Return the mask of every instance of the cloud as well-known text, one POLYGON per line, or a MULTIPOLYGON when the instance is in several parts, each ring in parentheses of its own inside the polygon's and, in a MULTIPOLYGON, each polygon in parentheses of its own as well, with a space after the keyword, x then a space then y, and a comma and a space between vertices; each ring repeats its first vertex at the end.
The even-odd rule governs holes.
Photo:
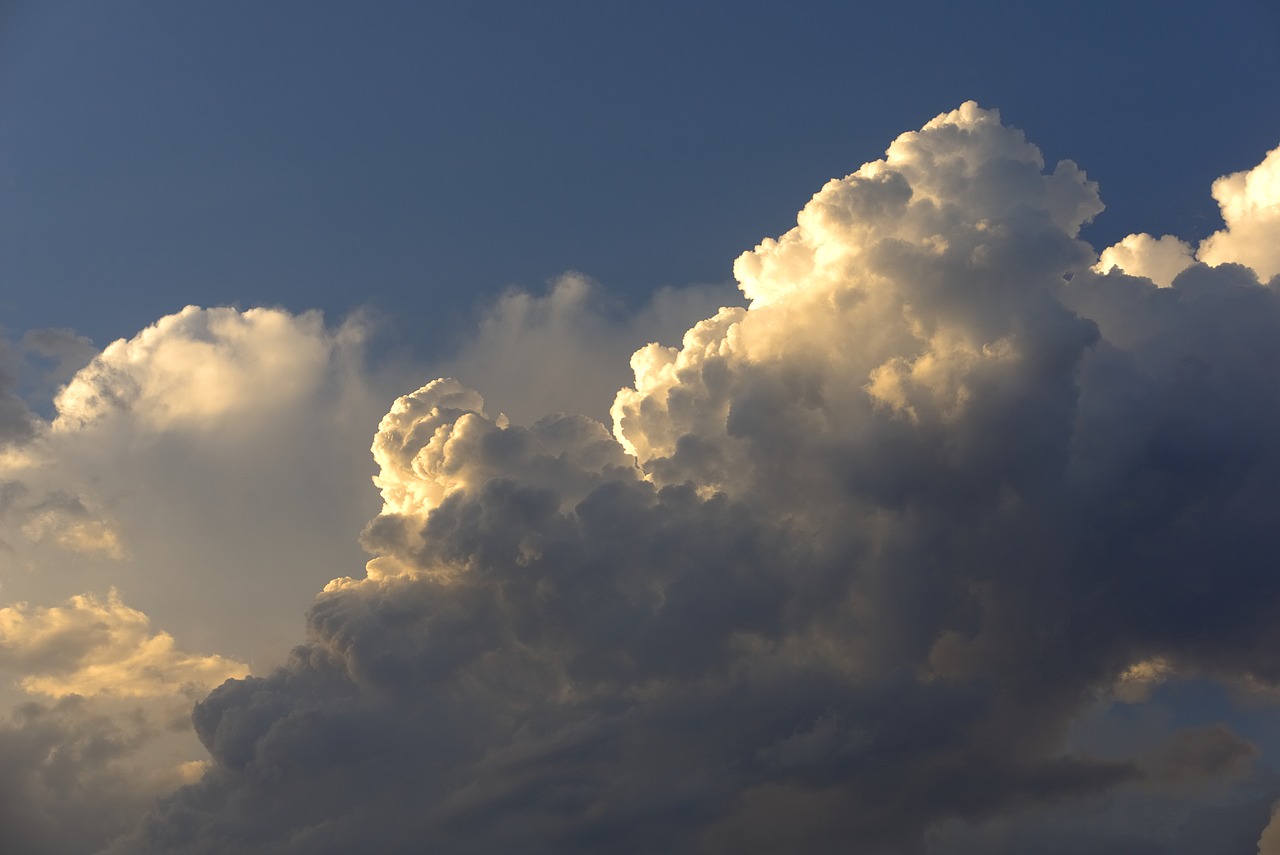
POLYGON ((1278 855, 1280 851, 1280 822, 1277 818, 1280 814, 1280 810, 1274 807, 1272 809, 1270 821, 1264 829, 1257 843, 1257 855, 1278 855))
POLYGON ((377 507, 364 447, 399 382, 363 364, 362 349, 367 327, 359 318, 329 329, 317 313, 189 308, 97 353, 85 340, 65 330, 35 330, 10 347, 5 392, 23 421, 0 455, 0 649, 0 705, 13 711, 13 723, 0 736, 18 757, 0 770, 0 789, 8 794, 0 850, 31 852, 91 851, 125 829, 156 795, 198 777, 207 755, 196 739, 190 722, 191 702, 228 678, 283 659, 297 632, 297 609, 325 580, 364 556, 351 536, 377 507))
POLYGON ((1149 278, 1158 285, 1164 287, 1170 286, 1176 276, 1195 262, 1194 253, 1190 245, 1168 234, 1159 238, 1143 233, 1129 235, 1116 244, 1103 250, 1095 270, 1104 274, 1116 267, 1133 276, 1149 278))
MULTIPOLYGON (((751 305, 725 308, 687 331, 679 348, 650 344, 631 357, 635 383, 616 395, 611 433, 587 416, 557 415, 519 425, 457 380, 437 380, 396 401, 373 441, 383 508, 361 537, 373 557, 363 577, 334 579, 307 614, 307 639, 277 671, 225 683, 196 705, 194 723, 213 760, 200 782, 176 791, 108 852, 550 852, 750 852, 803 851, 924 852, 932 832, 1147 790, 1168 799, 1243 775, 1255 749, 1225 726, 1182 729, 1163 744, 1114 754, 1070 744, 1071 726, 1098 698, 1183 674, 1274 684, 1280 676, 1273 616, 1280 604, 1274 519, 1280 504, 1280 393, 1270 373, 1280 359, 1280 296, 1243 265, 1194 266, 1162 290, 1147 278, 1090 270, 1099 260, 1078 229, 1102 209, 1096 186, 1069 160, 1047 172, 1039 151, 992 112, 968 103, 895 140, 883 158, 823 187, 799 214, 796 228, 740 257, 733 269, 751 305)), ((540 303, 518 295, 498 309, 481 339, 563 328, 555 312, 581 304, 583 287, 569 282, 540 303)))
POLYGON ((516 422, 531 423, 549 412, 580 413, 603 419, 616 390, 630 380, 626 362, 633 351, 647 343, 679 341, 690 317, 700 317, 723 306, 741 303, 741 294, 729 286, 707 285, 660 289, 639 309, 624 313, 620 306, 611 304, 601 286, 583 275, 571 272, 554 281, 546 295, 536 296, 520 290, 510 291, 484 312, 475 334, 466 340, 454 357, 432 367, 443 376, 454 377, 470 387, 484 389, 491 398, 502 402, 503 411, 516 422))
POLYGON ((367 327, 358 317, 337 328, 326 327, 317 313, 189 308, 97 353, 85 340, 63 329, 31 332, 11 347, 6 390, 24 421, 0 456, 0 671, 6 672, 0 702, 15 718, 0 740, 22 755, 0 771, 0 789, 9 794, 0 850, 29 852, 90 851, 125 829, 156 795, 198 777, 206 756, 189 721, 192 701, 227 678, 246 674, 254 657, 264 668, 283 658, 297 631, 296 607, 330 576, 364 557, 351 535, 377 507, 366 456, 360 451, 399 382, 363 364, 362 349, 367 327), (105 597, 83 592, 110 589, 105 597))
POLYGON ((1237 263, 1252 267, 1263 280, 1280 274, 1280 251, 1275 238, 1280 225, 1280 146, 1271 151, 1261 163, 1252 169, 1219 178, 1212 186, 1213 196, 1219 205, 1227 227, 1204 239, 1197 253, 1198 260, 1210 264, 1237 263))
POLYGON ((1257 855, 1257 829, 1265 823, 1269 802, 1240 791, 1228 799, 1170 800, 1152 801, 1130 796, 1115 798, 1106 807, 1087 803, 1050 810, 1034 810, 1017 817, 1003 817, 973 828, 952 824, 931 838, 931 851, 948 855, 1015 855, 1032 852, 1048 855, 1074 855, 1085 852, 1095 855, 1257 855))
POLYGON ((1280 252, 1275 237, 1280 228, 1280 147, 1268 153, 1262 162, 1252 169, 1221 177, 1213 183, 1212 193, 1220 208, 1226 227, 1205 238, 1195 250, 1188 243, 1168 234, 1157 239, 1146 233, 1132 234, 1103 251, 1095 270, 1104 274, 1116 266, 1130 275, 1149 278, 1160 286, 1170 286, 1176 276, 1197 261, 1211 265, 1238 264, 1250 267, 1263 282, 1280 274, 1280 252))
MULTIPOLYGON (((80 497, 61 492, 54 492, 40 497, 35 501, 22 503, 11 502, 10 514, 22 521, 22 532, 33 543, 51 542, 61 549, 74 553, 91 554, 97 553, 116 560, 124 559, 128 554, 117 534, 99 514, 88 507, 80 497)), ((14 497, 26 495, 29 490, 20 482, 11 482, 14 486, 14 497)))
MULTIPOLYGON (((84 339, 64 330, 36 330, 11 348, 9 389, 23 428, 0 463, 0 526, 6 538, 0 576, 6 595, 3 667, 14 679, 13 690, 0 692, 0 700, 27 709, 30 697, 83 697, 83 712, 122 728, 135 713, 166 724, 139 737, 133 769, 196 769, 201 752, 190 731, 190 698, 249 668, 239 657, 267 666, 283 657, 296 634, 297 608, 326 580, 362 559, 353 535, 376 509, 366 447, 404 366, 370 368, 362 358, 369 326, 358 317, 332 329, 315 313, 189 307, 98 353, 84 339), (76 593, 109 581, 140 595, 147 612, 123 604, 121 597, 76 593), (47 421, 36 413, 56 382, 65 384, 47 421), (190 655, 181 648, 229 651, 234 655, 190 655)), ((666 335, 677 315, 704 311, 722 290, 708 287, 662 292, 637 314, 625 317, 608 305, 596 286, 579 277, 563 279, 546 297, 510 294, 487 312, 473 349, 463 351, 453 366, 494 371, 488 348, 522 365, 538 365, 562 350, 583 362, 614 366, 595 387, 600 411, 625 374, 624 354, 638 342, 666 335)), ((568 402, 588 400, 591 385, 555 376, 536 390, 545 399, 560 389, 568 402)))
POLYGON ((146 614, 126 606, 114 588, 105 600, 88 595, 76 596, 60 607, 32 608, 23 603, 0 609, 0 668, 21 673, 20 685, 26 692, 56 698, 104 693, 125 697, 150 697, 170 695, 198 696, 229 678, 245 676, 249 666, 220 656, 190 655, 177 649, 169 633, 152 631, 146 614))
POLYGON ((160 765, 165 758, 152 750, 165 736, 139 709, 110 713, 84 698, 71 694, 51 704, 29 702, 19 705, 0 727, 0 850, 28 855, 64 855, 69 852, 90 852, 104 841, 128 829, 131 819, 147 808, 157 794, 191 780, 191 768, 160 765))
POLYGON ((1151 785, 1161 787, 1194 787, 1208 780, 1242 776, 1257 753, 1257 748, 1221 724, 1176 730, 1166 743, 1144 756, 1140 761, 1145 776, 1151 785))
POLYGON ((54 394, 100 353, 92 342, 72 330, 54 328, 31 330, 23 335, 18 348, 24 359, 22 393, 24 399, 38 409, 52 401, 54 394))
POLYGON ((12 346, 0 338, 0 453, 4 452, 6 446, 22 443, 30 439, 35 433, 35 417, 20 396, 17 388, 18 380, 19 358, 12 346))
MULTIPOLYGON (((296 608, 328 579, 365 557, 348 532, 358 529, 377 508, 368 459, 360 451, 401 381, 364 363, 363 349, 369 326, 358 318, 331 329, 316 312, 295 315, 279 309, 187 308, 113 344, 65 379, 48 420, 36 418, 31 433, 0 465, 6 499, 0 509, 0 534, 13 558, 1 581, 8 601, 46 605, 114 586, 185 648, 219 651, 236 660, 280 661, 297 632, 296 608)), ((74 335, 46 333, 23 346, 57 363, 49 370, 62 377, 84 355, 74 335)))
POLYGON ((52 424, 54 432, 81 429, 126 412, 133 424, 155 431, 176 427, 228 430, 249 419, 274 417, 284 407, 314 391, 324 375, 331 346, 319 312, 296 316, 277 310, 259 308, 242 312, 228 308, 202 309, 190 305, 177 314, 166 316, 134 337, 113 342, 62 389, 55 402, 59 414, 52 424))

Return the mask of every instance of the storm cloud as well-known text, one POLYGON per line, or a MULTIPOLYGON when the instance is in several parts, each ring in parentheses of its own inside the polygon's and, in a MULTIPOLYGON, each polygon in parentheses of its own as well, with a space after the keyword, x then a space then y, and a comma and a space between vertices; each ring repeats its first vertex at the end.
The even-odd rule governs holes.
MULTIPOLYGON (((1224 725, 1171 726, 1160 743, 1124 754, 1079 748, 1071 729, 1101 699, 1140 701, 1150 684, 1193 677, 1234 686, 1273 687, 1280 679, 1276 513, 1280 511, 1280 294, 1265 252, 1276 245, 1273 185, 1242 173, 1214 185, 1227 225, 1193 254, 1149 238, 1103 259, 1078 234, 1103 209, 1096 185, 1070 160, 1046 170, 1040 151, 993 112, 968 103, 895 140, 884 157, 824 186, 800 212, 795 228, 741 255, 733 269, 750 306, 725 308, 690 328, 677 348, 652 343, 632 356, 633 383, 615 397, 612 430, 585 415, 553 415, 522 425, 457 380, 438 379, 395 401, 372 444, 384 506, 360 538, 373 557, 364 574, 332 580, 307 614, 307 638, 276 671, 226 682, 195 705, 194 728, 213 759, 200 780, 169 795, 107 853, 237 853, 911 852, 965 850, 937 833, 1097 800, 1200 787, 1247 777, 1256 749, 1224 725)), ((1252 847, 1269 821, 1265 803, 1239 832, 1252 847)), ((168 421, 198 417, 191 402, 154 411, 168 421)), ((99 412, 99 398, 81 397, 75 411, 99 412)))

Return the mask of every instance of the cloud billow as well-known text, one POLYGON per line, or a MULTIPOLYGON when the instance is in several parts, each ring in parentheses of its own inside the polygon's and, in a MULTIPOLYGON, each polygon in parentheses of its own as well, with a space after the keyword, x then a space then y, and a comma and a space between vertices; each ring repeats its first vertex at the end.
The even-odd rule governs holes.
POLYGON ((1280 478, 1279 295, 1239 256, 1187 267, 1166 287, 1116 269, 1103 274, 1078 229, 1103 209, 1095 185, 1068 160, 1047 173, 1038 149, 971 102, 895 140, 885 157, 825 186, 801 211, 796 228, 740 257, 734 271, 751 306, 725 309, 691 328, 679 349, 650 345, 631 358, 636 382, 614 401, 614 429, 572 414, 514 426, 456 381, 438 380, 397 401, 373 442, 385 507, 362 536, 374 556, 364 577, 334 580, 308 613, 308 640, 274 673, 226 682, 196 706, 193 721, 214 761, 200 782, 177 791, 107 852, 236 853, 923 852, 931 829, 1171 781, 1197 783, 1236 773, 1254 749, 1230 730, 1176 730, 1165 748, 1118 758, 1069 748, 1068 728, 1086 706, 1145 673, 1276 684, 1280 478))

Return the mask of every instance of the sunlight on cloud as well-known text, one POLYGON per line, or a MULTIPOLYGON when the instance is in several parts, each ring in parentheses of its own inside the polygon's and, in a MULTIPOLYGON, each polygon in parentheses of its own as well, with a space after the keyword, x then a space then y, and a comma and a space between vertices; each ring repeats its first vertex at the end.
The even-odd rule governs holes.
POLYGON ((69 383, 57 398, 52 424, 27 411, 0 453, 0 579, 7 601, 0 610, 0 668, 14 681, 0 692, 13 717, 0 731, 6 769, 0 780, 0 849, 36 853, 89 852, 123 831, 155 796, 199 778, 207 756, 190 727, 191 701, 228 678, 246 675, 249 655, 268 665, 282 658, 297 629, 291 612, 326 579, 362 555, 349 536, 375 510, 362 446, 400 381, 386 385, 359 361, 366 326, 358 317, 332 330, 313 312, 187 308, 90 360, 84 340, 58 329, 26 335, 16 352, 34 352, 40 359, 16 365, 12 384, 40 393, 51 379, 69 383), (142 602, 125 604, 114 588, 106 597, 76 592, 106 588, 109 582, 137 593, 142 602), (193 653, 189 650, 235 651, 235 655, 193 653))
POLYGON ((1280 226, 1280 147, 1272 150, 1260 164, 1252 169, 1219 178, 1213 185, 1213 196, 1220 206, 1227 227, 1206 238, 1199 247, 1196 257, 1201 261, 1213 265, 1231 262, 1243 264, 1254 269, 1263 281, 1280 274, 1280 243, 1275 239, 1280 226))
POLYGON ((1192 248, 1184 242, 1175 237, 1166 235, 1159 238, 1144 233, 1130 235, 1102 252, 1098 263, 1094 269, 1101 274, 1117 268, 1130 275, 1148 278, 1161 287, 1169 287, 1177 275, 1194 263, 1192 248))
POLYGON ((1125 703, 1138 703, 1148 700, 1153 689, 1175 675, 1175 670, 1166 658, 1154 658, 1132 664, 1120 674, 1113 688, 1114 696, 1125 703))
POLYGON ((1276 238, 1280 225, 1280 147, 1269 152, 1262 162, 1252 169, 1221 177, 1214 182, 1211 193, 1219 205, 1226 227, 1205 238, 1193 253, 1192 246, 1168 234, 1157 239, 1146 233, 1130 235, 1103 251, 1095 270, 1103 274, 1116 267, 1131 275, 1149 278, 1158 285, 1168 287, 1176 276, 1196 261, 1211 265, 1237 263, 1252 268, 1262 282, 1280 274, 1280 250, 1276 238))
POLYGON ((0 667, 22 674, 17 684, 27 692, 54 698, 105 694, 122 697, 198 696, 229 678, 245 676, 249 666, 220 656, 197 656, 179 651, 169 633, 152 631, 146 615, 125 605, 114 588, 104 601, 90 594, 73 597, 62 606, 43 608, 20 603, 0 609, 0 667))
POLYGON ((156 430, 179 425, 206 428, 216 423, 232 426, 231 418, 259 417, 309 393, 317 384, 328 359, 320 313, 295 316, 279 310, 253 309, 243 312, 227 308, 205 309, 189 306, 176 314, 167 316, 133 338, 114 342, 72 379, 55 400, 59 415, 52 424, 55 432, 83 428, 127 408, 141 425, 156 430))
POLYGON ((363 557, 351 535, 377 508, 368 480, 372 470, 362 448, 403 381, 368 370, 362 360, 368 325, 357 317, 333 329, 316 312, 295 315, 279 309, 187 309, 158 321, 132 338, 114 342, 71 378, 56 400, 52 422, 36 421, 34 431, 0 464, 0 536, 12 558, 1 581, 9 598, 45 605, 112 584, 131 592, 132 604, 178 634, 182 645, 232 652, 232 659, 277 662, 285 655, 296 629, 292 611, 321 585, 363 557))
MULTIPOLYGON (((503 417, 487 418, 482 397, 451 379, 441 379, 397 400, 379 426, 372 450, 381 471, 373 478, 385 501, 382 513, 366 529, 363 541, 368 550, 378 555, 365 568, 370 579, 423 572, 452 576, 451 561, 425 562, 431 512, 484 489, 496 480, 515 477, 535 489, 556 490, 556 509, 581 500, 597 485, 601 476, 635 472, 634 464, 597 421, 578 415, 548 416, 527 428, 508 425, 503 417)), ((538 553, 537 537, 521 540, 521 560, 526 563, 538 553)))

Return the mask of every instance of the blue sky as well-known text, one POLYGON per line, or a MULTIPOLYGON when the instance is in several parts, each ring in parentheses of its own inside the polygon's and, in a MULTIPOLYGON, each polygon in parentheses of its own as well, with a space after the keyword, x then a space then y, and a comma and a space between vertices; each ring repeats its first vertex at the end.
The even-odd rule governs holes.
POLYGON ((1280 113, 1260 93, 1280 79, 1280 10, 1260 0, 1173 8, 1157 2, 1036 4, 651 3, 8 3, 0 20, 0 276, 0 319, 10 331, 69 325, 102 345, 188 304, 322 308, 334 319, 365 303, 386 312, 409 340, 438 337, 513 282, 535 290, 567 270, 580 270, 632 304, 661 285, 728 281, 733 257, 788 225, 789 217, 824 181, 879 155, 887 139, 968 98, 996 108, 1044 148, 1048 161, 1071 157, 1102 185, 1107 210, 1085 234, 1101 247, 1134 230, 1201 238, 1220 222, 1205 189, 1220 174, 1249 167, 1280 135, 1280 113))
POLYGON ((0 851, 39 855, 309 855, 346 852, 566 855, 823 855, 1280 855, 1280 384, 1280 6, 1258 0, 1180 7, 1157 3, 375 2, 0 2, 0 851))

